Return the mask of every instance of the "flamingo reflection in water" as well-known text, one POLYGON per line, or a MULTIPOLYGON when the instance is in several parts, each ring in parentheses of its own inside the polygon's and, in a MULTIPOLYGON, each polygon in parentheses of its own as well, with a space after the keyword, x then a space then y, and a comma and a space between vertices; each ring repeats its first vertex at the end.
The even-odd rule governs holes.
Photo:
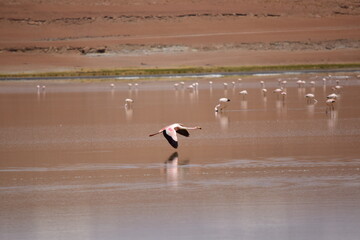
POLYGON ((125 98, 125 112, 127 121, 131 121, 132 120, 133 112, 132 105, 134 101, 131 99, 127 98, 126 100, 125 98))
POLYGON ((215 112, 215 118, 219 121, 221 129, 224 130, 228 129, 229 121, 229 119, 227 115, 225 114, 227 113, 219 112, 215 112))
POLYGON ((179 182, 179 178, 181 178, 184 169, 188 169, 180 167, 189 164, 189 160, 181 161, 179 160, 179 156, 178 152, 175 152, 171 154, 165 162, 164 169, 164 173, 166 174, 168 183, 169 183, 173 186, 178 186, 179 182))

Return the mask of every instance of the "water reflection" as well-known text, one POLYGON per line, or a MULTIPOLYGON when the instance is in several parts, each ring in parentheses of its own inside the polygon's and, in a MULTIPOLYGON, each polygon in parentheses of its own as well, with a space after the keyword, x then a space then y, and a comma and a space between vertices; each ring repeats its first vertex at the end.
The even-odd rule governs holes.
POLYGON ((167 182, 170 186, 175 187, 179 186, 179 181, 182 179, 184 172, 186 168, 180 167, 181 166, 189 164, 189 160, 180 161, 178 152, 173 152, 168 158, 165 162, 164 167, 164 172, 166 175, 167 182))
POLYGON ((215 112, 215 118, 219 121, 221 129, 223 130, 227 130, 229 125, 229 119, 226 113, 222 112, 215 112))
POLYGON ((299 101, 303 99, 306 93, 306 89, 304 88, 299 88, 297 89, 298 97, 299 101))
POLYGON ((315 94, 315 87, 313 86, 310 87, 310 92, 314 94, 315 94))
POLYGON ((263 106, 266 110, 267 108, 267 97, 263 97, 262 102, 263 102, 263 106))
POLYGON ((133 109, 130 107, 125 107, 125 113, 126 121, 130 122, 132 120, 133 114, 133 109))
POLYGON ((336 110, 332 110, 327 113, 328 117, 329 115, 328 122, 328 128, 332 130, 335 129, 336 125, 338 121, 338 111, 336 110))
POLYGON ((246 109, 244 110, 248 109, 248 101, 247 100, 243 100, 240 102, 241 108, 242 109, 246 109))
POLYGON ((286 101, 282 100, 276 100, 276 112, 279 117, 281 117, 279 116, 285 117, 287 116, 287 112, 286 101))
POLYGON ((309 117, 314 117, 315 111, 315 103, 310 103, 312 104, 309 104, 306 106, 309 117))
POLYGON ((41 99, 45 99, 46 93, 46 86, 42 85, 44 86, 37 85, 37 100, 40 101, 41 99))

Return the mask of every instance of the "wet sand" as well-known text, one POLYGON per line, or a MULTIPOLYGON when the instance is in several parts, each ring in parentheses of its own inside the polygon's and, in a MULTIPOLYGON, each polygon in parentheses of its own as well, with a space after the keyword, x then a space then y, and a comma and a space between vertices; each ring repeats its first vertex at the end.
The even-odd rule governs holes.
POLYGON ((114 81, 115 88, 111 89, 110 82, 97 83, 39 82, 2 82, 0 86, 0 239, 238 239, 356 239, 360 232, 358 225, 360 221, 360 120, 360 81, 355 74, 347 75, 339 73, 327 79, 325 86, 322 79, 325 75, 293 75, 245 77, 240 82, 236 77, 205 79, 191 79, 185 82, 185 87, 175 90, 173 84, 181 80, 157 81, 136 81, 140 85, 129 90, 127 83, 114 81), (161 135, 151 138, 147 136, 174 121, 190 126, 200 125, 203 129, 190 132, 190 138, 179 137, 179 149, 173 149, 161 135), (325 99, 338 79, 342 87, 334 111, 326 111, 325 99), (214 107, 221 96, 232 100, 224 113, 214 114, 214 107), (278 78, 287 80, 285 101, 271 91, 278 87, 278 78), (315 92, 318 104, 306 103, 305 93, 315 92), (125 110, 124 99, 129 97, 135 100, 131 110, 125 110), (268 91, 267 97, 262 96, 259 80, 264 80, 268 91), (186 88, 192 82, 199 82, 199 89, 194 91, 186 88), (249 92, 245 100, 237 93, 244 88, 249 92), (306 87, 297 87, 297 79, 307 80, 306 87), (46 85, 45 90, 37 91, 36 84, 46 85), (222 86, 225 81, 229 84, 227 90, 222 86), (211 88, 208 83, 209 79, 214 82, 211 88), (310 86, 309 81, 315 81, 315 86, 310 86))

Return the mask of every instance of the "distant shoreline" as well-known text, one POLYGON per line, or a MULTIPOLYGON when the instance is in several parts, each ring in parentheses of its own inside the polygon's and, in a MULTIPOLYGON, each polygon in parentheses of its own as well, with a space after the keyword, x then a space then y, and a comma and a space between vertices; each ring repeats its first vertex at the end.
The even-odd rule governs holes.
POLYGON ((346 63, 344 64, 317 64, 285 65, 263 66, 249 66, 227 67, 216 66, 212 67, 206 67, 162 68, 148 68, 110 69, 104 69, 89 71, 75 71, 53 72, 26 73, 6 74, 0 74, 0 80, 14 80, 59 79, 71 79, 104 78, 115 78, 119 77, 119 80, 123 79, 127 80, 143 78, 156 78, 176 76, 190 77, 193 75, 200 77, 203 75, 213 74, 232 75, 253 75, 259 73, 275 74, 278 72, 290 71, 309 72, 336 71, 342 70, 347 71, 360 71, 360 63, 346 63))

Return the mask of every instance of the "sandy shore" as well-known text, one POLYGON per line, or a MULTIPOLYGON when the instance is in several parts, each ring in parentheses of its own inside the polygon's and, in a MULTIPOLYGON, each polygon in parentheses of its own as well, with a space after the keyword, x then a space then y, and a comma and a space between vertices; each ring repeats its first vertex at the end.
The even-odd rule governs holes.
POLYGON ((37 72, 113 68, 137 68, 203 66, 269 65, 307 63, 348 63, 359 62, 360 51, 359 6, 355 1, 315 1, 305 0, 293 2, 282 0, 275 2, 260 0, 248 2, 243 0, 223 1, 214 0, 206 1, 195 1, 186 0, 179 3, 172 1, 88 1, 80 0, 68 2, 64 0, 51 4, 30 0, 20 1, 2 1, 0 11, 0 28, 2 33, 0 39, 0 73, 23 72, 37 72))

